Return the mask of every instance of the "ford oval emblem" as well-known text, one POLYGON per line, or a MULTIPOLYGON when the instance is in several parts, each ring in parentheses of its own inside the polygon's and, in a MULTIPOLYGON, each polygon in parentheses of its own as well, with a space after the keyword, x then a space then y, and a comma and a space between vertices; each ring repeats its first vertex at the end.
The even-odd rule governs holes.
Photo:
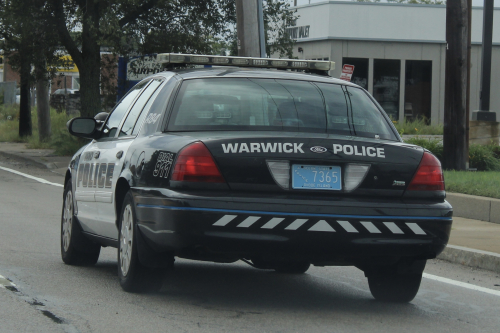
POLYGON ((327 148, 320 146, 313 146, 315 147, 311 147, 310 150, 315 153, 323 153, 327 152, 327 148))

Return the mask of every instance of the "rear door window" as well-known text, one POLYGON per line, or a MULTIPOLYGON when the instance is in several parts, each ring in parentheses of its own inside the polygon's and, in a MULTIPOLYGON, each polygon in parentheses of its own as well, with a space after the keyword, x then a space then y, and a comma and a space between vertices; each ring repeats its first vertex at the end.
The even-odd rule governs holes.
POLYGON ((139 117, 143 111, 144 107, 154 92, 162 83, 162 79, 156 78, 151 80, 151 83, 145 89, 135 103, 130 112, 129 112, 120 132, 119 136, 123 136, 132 135, 134 127, 138 121, 139 117))
POLYGON ((110 138, 115 136, 119 126, 126 112, 130 107, 133 102, 141 91, 141 89, 150 81, 148 80, 140 82, 136 85, 128 92, 126 96, 121 99, 121 100, 115 107, 109 116, 103 129, 102 133, 101 138, 110 138))

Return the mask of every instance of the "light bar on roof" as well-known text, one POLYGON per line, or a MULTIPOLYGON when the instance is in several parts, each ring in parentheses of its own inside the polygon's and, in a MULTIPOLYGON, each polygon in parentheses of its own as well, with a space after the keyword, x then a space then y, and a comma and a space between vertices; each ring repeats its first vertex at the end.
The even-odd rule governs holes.
POLYGON ((261 58, 245 57, 223 56, 202 55, 184 54, 165 53, 157 55, 157 62, 164 64, 189 64, 204 65, 227 66, 252 67, 269 68, 295 69, 327 71, 335 69, 335 62, 327 61, 288 59, 281 59, 261 58))

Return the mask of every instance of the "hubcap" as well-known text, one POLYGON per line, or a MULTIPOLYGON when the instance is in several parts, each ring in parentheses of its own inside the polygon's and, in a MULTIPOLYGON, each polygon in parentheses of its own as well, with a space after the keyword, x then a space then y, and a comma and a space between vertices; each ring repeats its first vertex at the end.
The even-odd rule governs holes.
POLYGON ((71 238, 72 225, 73 219, 73 207, 72 192, 73 191, 69 190, 66 195, 64 206, 63 215, 62 238, 63 248, 66 253, 69 249, 71 238))
POLYGON ((133 232, 133 215, 131 207, 129 203, 124 209, 121 225, 120 242, 120 261, 121 269, 123 276, 127 276, 130 266, 132 252, 133 232))

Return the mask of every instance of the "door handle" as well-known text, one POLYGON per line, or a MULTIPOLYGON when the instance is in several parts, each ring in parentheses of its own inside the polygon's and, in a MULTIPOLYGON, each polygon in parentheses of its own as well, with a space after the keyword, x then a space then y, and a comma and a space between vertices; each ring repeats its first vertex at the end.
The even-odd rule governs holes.
POLYGON ((123 151, 118 151, 120 152, 117 152, 116 156, 119 160, 123 155, 123 151))

